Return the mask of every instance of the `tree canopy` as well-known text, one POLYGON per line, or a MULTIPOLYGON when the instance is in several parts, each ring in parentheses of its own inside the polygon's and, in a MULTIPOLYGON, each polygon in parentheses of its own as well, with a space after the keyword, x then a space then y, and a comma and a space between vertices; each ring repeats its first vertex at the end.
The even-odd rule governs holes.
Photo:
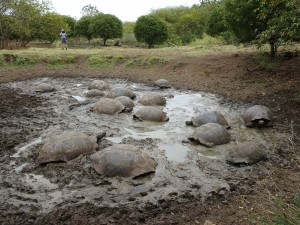
POLYGON ((123 34, 123 29, 121 20, 116 17, 116 16, 109 14, 99 14, 91 18, 92 19, 91 23, 89 26, 89 31, 93 36, 102 38, 103 40, 104 45, 106 45, 106 41, 109 39, 116 38, 121 38, 123 34))
POLYGON ((143 16, 139 17, 135 25, 134 29, 134 33, 137 40, 137 41, 147 43, 149 48, 153 48, 155 44, 161 44, 165 42, 168 38, 168 27, 165 21, 159 18, 160 17, 153 16, 149 15, 151 16, 143 16))

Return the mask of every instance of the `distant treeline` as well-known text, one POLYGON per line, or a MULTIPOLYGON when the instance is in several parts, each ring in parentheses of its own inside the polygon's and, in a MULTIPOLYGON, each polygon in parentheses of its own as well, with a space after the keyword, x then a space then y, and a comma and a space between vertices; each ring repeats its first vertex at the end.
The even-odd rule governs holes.
POLYGON ((201 0, 191 7, 170 7, 154 10, 148 15, 141 17, 135 22, 121 22, 116 16, 102 13, 94 6, 88 5, 82 8, 82 16, 78 21, 69 16, 61 15, 53 11, 50 3, 46 1, 30 0, 2 0, 0 7, 0 48, 7 48, 11 42, 23 47, 31 41, 39 41, 52 43, 59 38, 59 33, 62 28, 66 30, 69 37, 85 37, 89 41, 95 38, 101 38, 105 46, 107 39, 121 39, 129 43, 138 41, 146 43, 150 47, 163 42, 173 45, 185 45, 202 38, 204 34, 220 38, 223 42, 228 44, 237 43, 253 42, 260 46, 269 43, 271 55, 274 56, 279 46, 286 42, 299 41, 300 15, 300 5, 299 0, 210 0, 201 0))

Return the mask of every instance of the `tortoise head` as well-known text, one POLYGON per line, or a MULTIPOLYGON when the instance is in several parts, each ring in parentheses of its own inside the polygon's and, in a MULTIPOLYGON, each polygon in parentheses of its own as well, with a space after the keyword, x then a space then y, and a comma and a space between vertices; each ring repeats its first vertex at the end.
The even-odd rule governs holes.
POLYGON ((265 120, 261 119, 260 119, 257 124, 258 127, 260 128, 265 126, 265 120))

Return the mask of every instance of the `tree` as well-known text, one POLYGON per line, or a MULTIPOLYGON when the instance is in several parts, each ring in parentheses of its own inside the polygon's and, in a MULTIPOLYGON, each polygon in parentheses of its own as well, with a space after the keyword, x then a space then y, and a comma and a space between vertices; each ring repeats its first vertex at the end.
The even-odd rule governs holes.
POLYGON ((143 16, 139 17, 134 28, 134 33, 137 40, 137 41, 147 43, 149 48, 153 48, 155 44, 161 44, 165 42, 168 38, 168 27, 165 21, 159 18, 159 17, 148 15, 150 16, 143 16))
POLYGON ((204 19, 203 19, 201 14, 197 8, 191 8, 187 13, 183 13, 179 16, 178 21, 175 25, 174 24, 176 34, 179 36, 184 44, 188 44, 195 40, 197 38, 201 38, 203 37, 204 27, 204 19))
POLYGON ((92 21, 89 27, 89 31, 95 36, 97 36, 103 39, 103 43, 105 47, 107 41, 108 39, 117 38, 121 38, 123 34, 123 29, 121 20, 116 17, 116 16, 109 14, 98 14, 92 18, 92 21))
POLYGON ((92 16, 82 16, 79 21, 76 22, 75 27, 75 33, 80 36, 86 37, 87 38, 89 43, 92 38, 92 33, 90 29, 89 28, 93 18, 92 16))
POLYGON ((61 15, 61 19, 62 18, 64 22, 68 27, 62 27, 63 29, 67 31, 68 37, 74 37, 75 35, 75 27, 76 21, 73 17, 65 15, 61 15))
POLYGON ((259 6, 261 0, 225 0, 225 9, 224 14, 226 23, 229 29, 237 38, 241 42, 249 42, 254 40, 258 34, 260 34, 266 28, 266 24, 262 23, 262 21, 258 20, 258 13, 256 10, 259 6))
POLYGON ((284 0, 286 1, 278 0, 260 0, 260 4, 256 11, 258 14, 258 19, 265 22, 267 25, 266 29, 259 34, 256 39, 259 47, 266 43, 270 44, 270 53, 271 57, 274 57, 276 53, 279 46, 284 43, 292 41, 299 38, 300 32, 300 4, 299 0, 284 0))
POLYGON ((62 28, 64 28, 68 33, 70 29, 67 23, 65 23, 64 19, 61 15, 54 13, 47 13, 43 15, 42 15, 40 19, 40 27, 37 36, 40 40, 47 41, 51 42, 52 43, 59 37, 59 33, 62 28))
POLYGON ((94 16, 100 13, 96 6, 91 6, 93 5, 89 4, 85 6, 84 6, 81 11, 82 16, 94 16))
POLYGON ((218 5, 213 9, 212 9, 207 19, 206 26, 206 33, 209 35, 213 36, 217 36, 226 31, 227 31, 227 29, 224 16, 224 8, 219 5, 218 5))
POLYGON ((16 3, 11 5, 10 14, 14 19, 14 23, 12 29, 12 38, 16 40, 21 46, 24 46, 28 43, 33 40, 38 36, 39 28, 40 28, 41 12, 42 7, 41 6, 37 1, 33 0, 18 0, 14 2, 16 3))

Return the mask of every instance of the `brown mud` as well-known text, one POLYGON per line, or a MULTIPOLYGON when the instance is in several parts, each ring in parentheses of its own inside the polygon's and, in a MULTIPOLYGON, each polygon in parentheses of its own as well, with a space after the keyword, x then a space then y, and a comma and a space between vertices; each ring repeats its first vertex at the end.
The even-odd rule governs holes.
MULTIPOLYGON (((132 69, 121 66, 111 69, 93 69, 86 67, 84 58, 80 58, 78 64, 61 69, 56 69, 39 66, 18 69, 0 68, 1 136, 0 162, 1 166, 1 215, 0 220, 1 224, 164 224, 203 224, 207 219, 217 224, 250 224, 250 214, 255 222, 262 208, 271 210, 269 202, 264 199, 266 192, 287 199, 300 192, 299 152, 300 96, 299 58, 288 59, 276 58, 276 66, 272 72, 267 72, 253 60, 255 56, 249 53, 230 54, 223 53, 209 56, 176 58, 161 67, 132 69), (259 131, 251 130, 247 137, 267 132, 263 141, 268 147, 268 159, 247 167, 233 167, 227 164, 222 157, 210 156, 211 151, 204 148, 200 149, 184 141, 191 130, 178 124, 164 126, 163 132, 154 125, 132 122, 130 114, 123 114, 117 117, 122 121, 130 125, 130 129, 120 129, 120 120, 102 118, 104 122, 96 125, 92 123, 98 117, 87 111, 91 103, 80 105, 82 93, 89 82, 95 79, 105 79, 115 85, 132 86, 140 96, 145 91, 159 91, 168 96, 174 95, 174 98, 168 98, 167 110, 177 121, 184 116, 176 108, 176 98, 183 94, 207 96, 215 100, 208 102, 209 107, 231 109, 224 112, 234 126, 232 133, 235 140, 241 137, 242 122, 237 113, 251 104, 262 104, 268 106, 275 116, 275 128, 259 131), (146 149, 159 163, 156 174, 134 180, 99 176, 90 168, 88 157, 81 157, 68 163, 57 163, 39 166, 34 163, 38 153, 38 148, 46 137, 63 130, 80 129, 91 135, 104 131, 108 133, 108 137, 101 142, 100 149, 115 142, 130 143, 146 149), (38 94, 31 91, 38 82, 54 82, 56 89, 54 93, 38 94), (175 146, 182 145, 179 159, 168 156, 170 143, 162 138, 171 136, 175 146), (153 87, 154 81, 160 78, 168 79, 174 89, 158 90, 153 87), (142 129, 151 138, 140 138, 142 129), (217 95, 203 93, 213 93, 217 95)), ((190 104, 195 108, 201 107, 192 101, 190 104)), ((188 115, 194 113, 185 109, 188 115)))

